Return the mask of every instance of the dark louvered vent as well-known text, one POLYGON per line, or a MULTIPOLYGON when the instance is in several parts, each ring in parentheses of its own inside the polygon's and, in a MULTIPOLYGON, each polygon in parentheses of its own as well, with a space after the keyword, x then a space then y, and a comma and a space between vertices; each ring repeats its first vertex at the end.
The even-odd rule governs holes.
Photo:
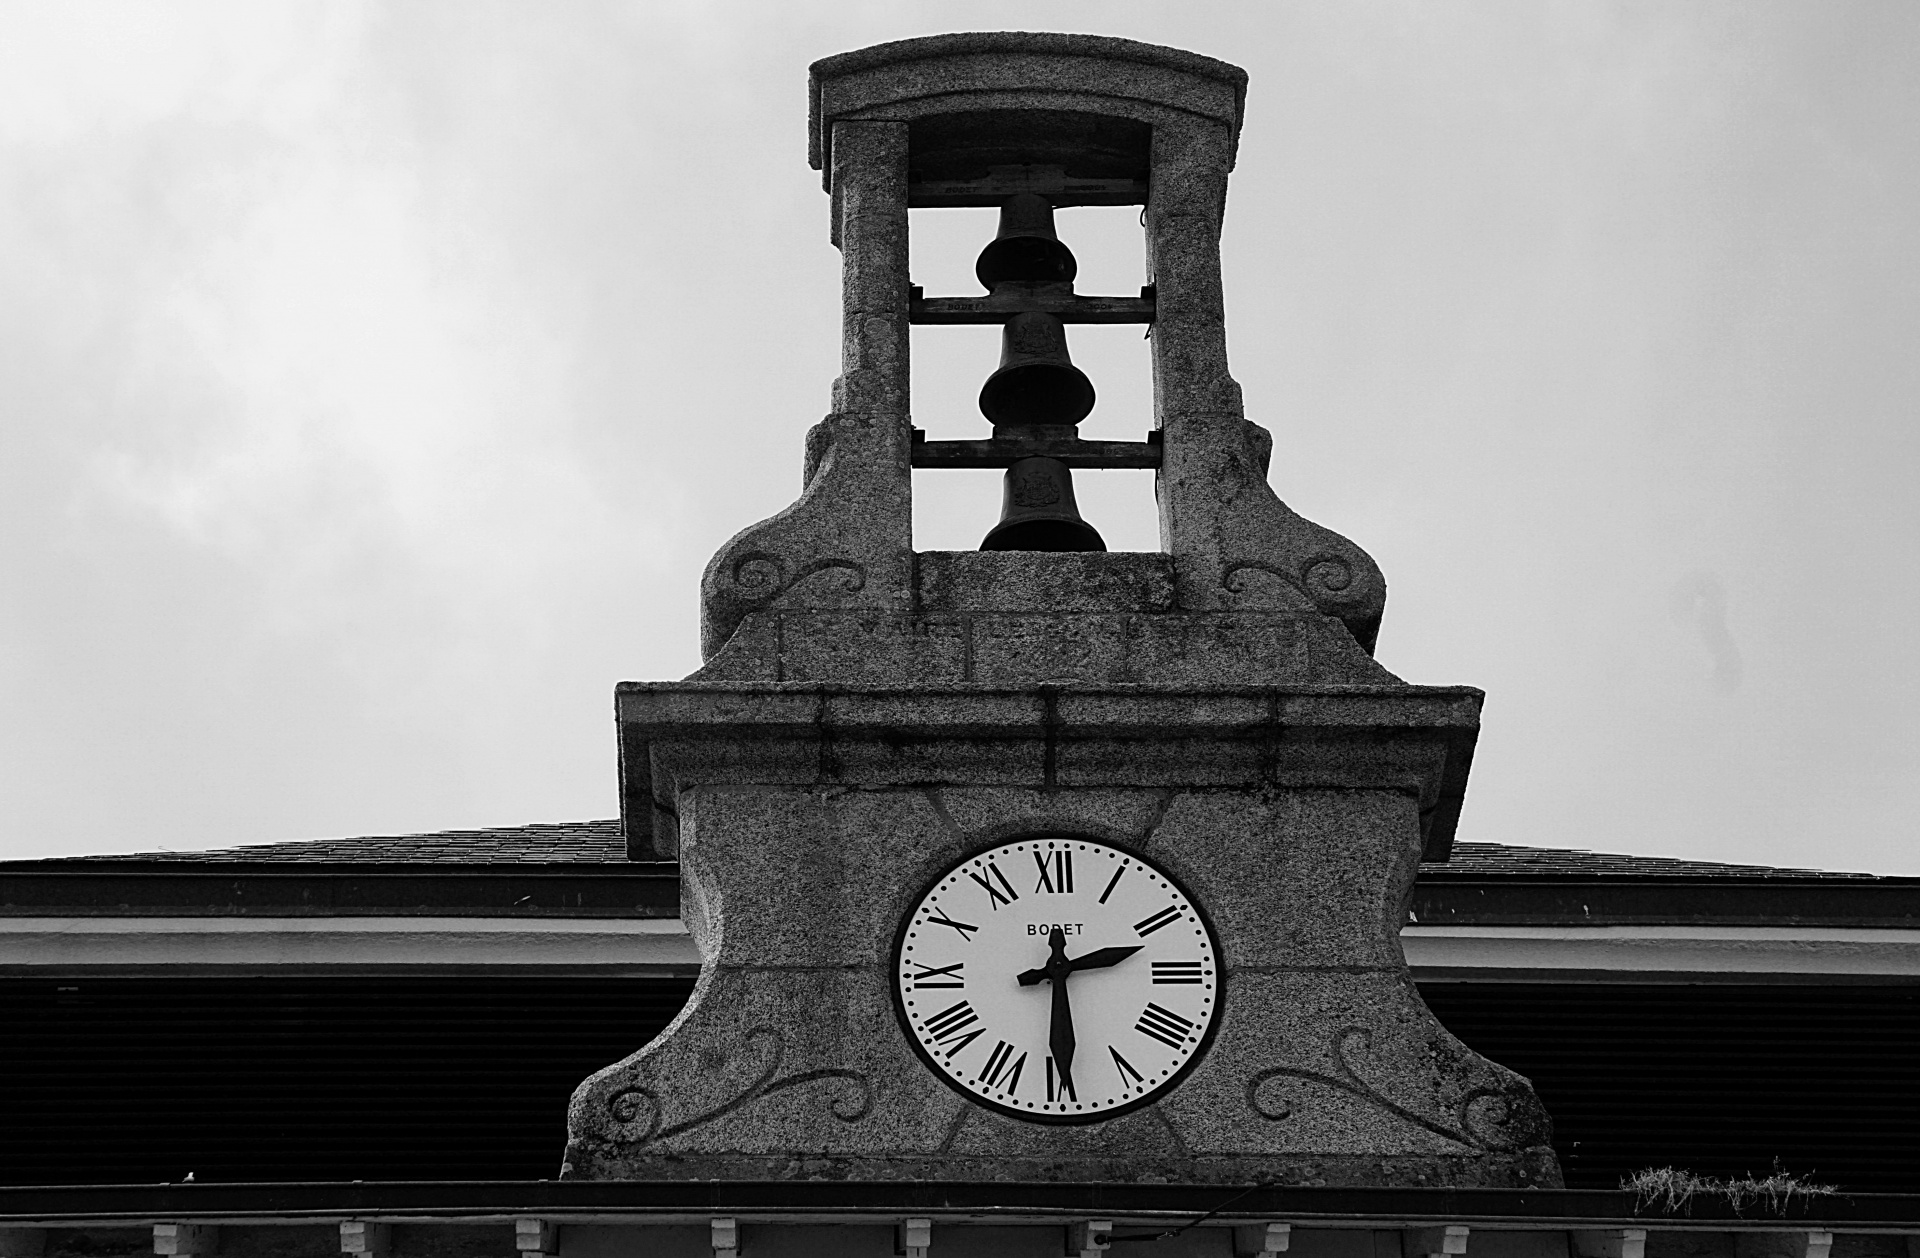
MULTIPOLYGON (((307 977, 275 979, 0 979, 0 1181, 19 1184, 249 1180, 544 1178, 557 1173, 568 1094, 581 1077, 644 1044, 679 1010, 692 978, 307 977)), ((1572 1187, 1611 1188, 1632 1169, 1669 1164, 1716 1175, 1769 1171, 1775 1164, 1857 1191, 1911 1191, 1920 1181, 1920 992, 1904 987, 1686 986, 1444 983, 1423 988, 1434 1011, 1468 1044, 1531 1078, 1555 1120, 1559 1150, 1572 1187)))
POLYGON ((582 1077, 643 1045, 677 1012, 691 989, 692 978, 433 977, 429 978, 292 977, 268 979, 0 979, 0 1182, 23 1184, 181 1181, 190 1171, 198 1181, 550 1178, 558 1174, 568 1096, 582 1077))
POLYGON ((1476 1050, 1529 1077, 1554 1120, 1558 1150, 1570 1188, 1613 1188, 1635 1169, 1671 1165, 1704 1174, 1737 1176, 1783 1168, 1854 1191, 1912 1192, 1920 1181, 1920 993, 1910 987, 1524 984, 1428 984, 1421 988, 1431 1008, 1452 1031, 1476 1050))

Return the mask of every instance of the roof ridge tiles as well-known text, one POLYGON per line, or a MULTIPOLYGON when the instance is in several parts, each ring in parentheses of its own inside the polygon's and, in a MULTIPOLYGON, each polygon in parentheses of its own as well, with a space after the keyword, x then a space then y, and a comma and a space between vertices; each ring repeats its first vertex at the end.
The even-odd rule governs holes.
MULTIPOLYGON (((295 840, 205 850, 57 857, 28 863, 39 865, 115 862, 196 863, 382 863, 456 865, 507 863, 620 863, 627 859, 621 823, 617 818, 462 829, 423 833, 295 840)), ((1455 877, 1496 876, 1580 876, 1873 879, 1871 874, 1600 852, 1577 849, 1460 841, 1454 844, 1451 861, 1423 863, 1422 876, 1455 877)))

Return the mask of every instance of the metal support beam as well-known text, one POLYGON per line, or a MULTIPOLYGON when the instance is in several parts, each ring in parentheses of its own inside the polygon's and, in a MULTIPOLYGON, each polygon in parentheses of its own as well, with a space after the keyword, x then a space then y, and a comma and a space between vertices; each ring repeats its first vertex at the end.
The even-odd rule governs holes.
POLYGON ((215 1225, 164 1222, 153 1224, 153 1252, 168 1258, 200 1258, 213 1253, 218 1246, 218 1229, 215 1225))
POLYGON ((1155 320, 1156 300, 1152 286, 1143 288, 1140 297, 1076 296, 1067 284, 1041 286, 1011 281, 1002 282, 994 294, 980 297, 924 297, 915 289, 909 303, 909 322, 916 325, 1001 324, 1016 314, 1031 310, 1053 315, 1065 323, 1098 324, 1150 324, 1155 320))
POLYGON ((1098 1258, 1108 1252, 1111 1244, 1112 1221, 1108 1220, 1090 1220, 1069 1225, 1065 1253, 1071 1258, 1098 1258))
POLYGON ((925 441, 917 429, 910 451, 911 466, 923 469, 1004 468, 1025 457, 1056 458, 1071 468, 1090 469, 1159 468, 1163 451, 1156 432, 1143 442, 1055 438, 1025 439, 1001 437, 983 440, 925 441))
POLYGON ((1637 1228, 1626 1229, 1578 1230, 1572 1233, 1573 1247, 1576 1258, 1645 1258, 1646 1230, 1637 1228))
POLYGON ((897 1226, 895 1253, 903 1258, 929 1258, 932 1220, 928 1218, 907 1218, 897 1226))
POLYGON ((46 1244, 46 1230, 41 1228, 21 1227, 0 1227, 0 1258, 42 1258, 46 1244))
POLYGON ((391 1226, 384 1222, 350 1219, 339 1223, 340 1253, 357 1258, 385 1258, 392 1253, 391 1226))
POLYGON ((1271 1258, 1275 1255, 1286 1252, 1290 1246, 1291 1223, 1269 1222, 1235 1226, 1234 1232, 1234 1252, 1237 1258, 1271 1258))
POLYGON ((1402 1251, 1410 1258, 1437 1258, 1467 1254, 1470 1228, 1464 1224, 1406 1229, 1402 1251))
POLYGON ((517 1218, 515 1222, 515 1239, 517 1252, 525 1258, 551 1258, 559 1252, 559 1228, 555 1223, 541 1218, 517 1218))

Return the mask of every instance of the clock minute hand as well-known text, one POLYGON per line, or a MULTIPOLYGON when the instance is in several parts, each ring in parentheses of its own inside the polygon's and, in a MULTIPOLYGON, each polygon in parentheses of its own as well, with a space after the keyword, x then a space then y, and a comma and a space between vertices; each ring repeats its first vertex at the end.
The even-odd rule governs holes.
POLYGON ((1050 957, 1045 967, 1046 976, 1052 981, 1049 1048, 1063 1082, 1070 1087, 1072 1059, 1077 1046, 1068 991, 1068 980, 1073 968, 1065 955, 1064 932, 1056 926, 1049 934, 1050 957))

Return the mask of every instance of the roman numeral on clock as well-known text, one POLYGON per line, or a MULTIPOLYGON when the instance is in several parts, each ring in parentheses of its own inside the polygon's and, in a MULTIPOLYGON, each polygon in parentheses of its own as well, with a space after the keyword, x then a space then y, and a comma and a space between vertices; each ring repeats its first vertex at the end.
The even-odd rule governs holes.
POLYGON ((1125 1086, 1135 1086, 1144 1082, 1144 1077, 1113 1047, 1109 1045, 1109 1052, 1125 1086))
POLYGON ((1134 925, 1137 936, 1144 937, 1179 919, 1182 911, 1178 906, 1169 906, 1134 925))
POLYGON ((966 985, 960 972, 965 962, 939 967, 930 967, 917 962, 908 961, 920 971, 910 976, 914 990, 934 988, 962 988, 966 985))
POLYGON ((1034 889, 1035 893, 1045 892, 1051 894, 1070 894, 1074 891, 1072 854, 1070 850, 1061 849, 1045 853, 1037 852, 1033 853, 1039 872, 1039 879, 1034 889))
POLYGON ((1000 885, 997 887, 979 872, 969 871, 969 877, 989 893, 992 906, 995 912, 1003 904, 1009 904, 1019 898, 1011 884, 993 862, 989 861, 986 868, 1000 885))
POLYGON ((1151 963, 1152 984, 1200 984, 1203 980, 1203 962, 1196 960, 1177 960, 1173 961, 1155 961, 1151 963))
POLYGON ((1070 1077, 1066 1074, 1057 1070, 1053 1056, 1048 1056, 1045 1061, 1046 1083, 1046 1098, 1048 1102, 1072 1100, 1077 1102, 1077 1095, 1070 1077))
POLYGON ((962 1000, 930 1017, 926 1025, 928 1039, 934 1044, 943 1047, 946 1056, 950 1059, 984 1032, 978 1025, 978 1017, 968 1001, 962 1000), (970 1026, 975 1027, 970 1031, 966 1030, 970 1026))
POLYGON ((942 911, 934 910, 929 914, 928 923, 947 926, 955 930, 963 941, 970 942, 971 933, 979 930, 978 925, 955 920, 945 915, 942 911))
POLYGON ((1009 1093, 1016 1091, 1019 1078, 1028 1055, 1023 1052, 1017 1060, 1013 1060, 1013 1046, 1005 1041, 1000 1041, 991 1053, 977 1080, 987 1087, 1003 1087, 1009 1093), (1001 1085, 999 1081, 1003 1073, 1006 1077, 1005 1085, 1001 1085))
POLYGON ((1195 1023, 1155 1003, 1149 1002, 1136 1024, 1135 1030, 1172 1048, 1178 1048, 1196 1027, 1195 1023))

